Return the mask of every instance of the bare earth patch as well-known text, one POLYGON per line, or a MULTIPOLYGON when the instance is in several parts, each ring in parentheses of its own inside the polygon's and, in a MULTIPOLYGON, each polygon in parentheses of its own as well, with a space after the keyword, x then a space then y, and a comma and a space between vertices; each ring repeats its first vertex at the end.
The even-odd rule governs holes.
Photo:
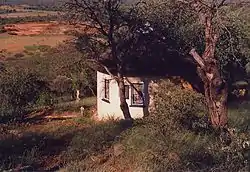
POLYGON ((23 51, 25 46, 40 45, 48 45, 52 47, 57 45, 67 40, 74 38, 74 36, 69 36, 76 32, 84 32, 90 34, 91 34, 97 31, 96 30, 88 27, 85 25, 70 25, 66 23, 61 23, 52 21, 50 22, 33 22, 14 24, 8 24, 4 26, 4 31, 7 33, 4 33, 0 34, 0 51, 4 49, 8 51, 9 52, 14 52, 14 53, 23 51))

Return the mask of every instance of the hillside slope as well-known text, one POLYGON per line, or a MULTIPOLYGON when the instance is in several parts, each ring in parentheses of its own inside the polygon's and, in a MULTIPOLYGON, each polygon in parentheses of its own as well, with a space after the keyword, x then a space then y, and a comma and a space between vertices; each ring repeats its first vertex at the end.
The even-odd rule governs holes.
POLYGON ((34 5, 55 5, 60 3, 62 1, 60 0, 0 0, 0 5, 8 4, 11 5, 23 4, 34 5))

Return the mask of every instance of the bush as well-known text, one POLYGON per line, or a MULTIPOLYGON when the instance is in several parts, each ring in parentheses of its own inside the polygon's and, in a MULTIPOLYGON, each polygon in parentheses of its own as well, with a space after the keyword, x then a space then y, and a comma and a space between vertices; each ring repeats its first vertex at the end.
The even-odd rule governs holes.
POLYGON ((179 86, 174 84, 169 80, 160 82, 155 98, 156 107, 153 116, 136 122, 136 126, 124 132, 121 137, 120 141, 125 147, 125 151, 118 161, 123 168, 129 171, 215 171, 237 171, 247 169, 250 147, 244 149, 241 144, 245 141, 249 140, 249 136, 244 138, 243 140, 238 136, 242 134, 236 134, 232 137, 232 141, 229 146, 222 143, 216 133, 211 130, 207 120, 202 120, 207 113, 205 105, 205 101, 203 96, 191 90, 183 89, 179 86))
POLYGON ((48 106, 52 105, 54 101, 53 97, 49 91, 45 91, 41 93, 40 94, 37 99, 35 105, 38 106, 48 106))
POLYGON ((45 83, 42 81, 40 79, 37 75, 28 71, 19 70, 13 69, 15 70, 11 70, 4 72, 2 72, 0 76, 0 103, 1 101, 0 110, 0 117, 3 121, 4 117, 6 119, 16 119, 14 118, 22 119, 30 106, 34 104, 42 91, 45 87, 45 83))
POLYGON ((154 96, 155 98, 155 109, 149 120, 150 120, 157 125, 162 125, 162 130, 166 127, 170 127, 177 128, 183 127, 183 125, 189 128, 191 128, 195 126, 206 127, 207 123, 206 114, 207 116, 207 109, 205 105, 205 100, 203 95, 189 89, 184 89, 179 85, 175 84, 169 80, 163 80, 159 82, 158 89, 154 96))
MULTIPOLYGON (((250 155, 250 149, 249 145, 244 148, 242 144, 243 143, 250 139, 250 137, 241 138, 243 133, 236 134, 232 139, 232 143, 228 146, 221 143, 214 133, 196 133, 189 130, 180 129, 178 130, 170 126, 163 129, 161 125, 156 125, 153 122, 143 121, 140 124, 124 132, 121 137, 120 141, 125 148, 125 152, 115 161, 122 167, 125 172, 128 169, 128 171, 219 171, 244 171, 248 168, 250 155)), ((162 121, 162 123, 168 123, 168 121, 162 121)))
POLYGON ((200 116, 203 116, 205 112, 206 114, 205 100, 203 95, 189 89, 184 89, 179 85, 174 84, 174 83, 169 80, 164 81, 163 79, 159 84, 158 90, 155 97, 156 97, 156 110, 155 112, 157 116, 160 115, 169 115, 176 114, 187 115, 192 114, 200 116))

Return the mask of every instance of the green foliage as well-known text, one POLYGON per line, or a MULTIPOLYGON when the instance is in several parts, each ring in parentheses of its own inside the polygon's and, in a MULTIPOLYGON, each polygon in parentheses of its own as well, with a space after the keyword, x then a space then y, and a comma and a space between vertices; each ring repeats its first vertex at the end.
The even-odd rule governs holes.
MULTIPOLYGON (((204 52, 205 43, 204 38, 204 29, 199 21, 200 19, 196 12, 187 5, 179 1, 171 0, 167 1, 161 0, 145 0, 145 3, 141 3, 135 13, 135 17, 143 24, 140 28, 145 28, 145 23, 149 23, 153 31, 147 30, 147 39, 150 39, 144 51, 146 56, 151 53, 157 48, 163 46, 162 51, 161 49, 162 54, 167 53, 171 54, 166 57, 170 59, 172 54, 175 53, 175 62, 178 56, 182 56, 182 60, 191 60, 188 54, 193 47, 198 51, 200 55, 204 52), (150 50, 150 45, 154 47, 150 50)), ((246 74, 244 69, 250 55, 249 46, 250 39, 249 34, 249 13, 249 6, 240 6, 235 5, 223 7, 217 12, 221 15, 220 19, 216 18, 214 20, 215 26, 218 30, 218 34, 220 34, 216 49, 216 57, 218 58, 222 76, 228 81, 229 85, 238 80, 246 78, 246 74)), ((161 58, 166 58, 165 55, 161 58)))
POLYGON ((207 115, 207 109, 205 105, 205 100, 203 95, 196 92, 188 89, 184 89, 179 85, 174 84, 171 80, 163 80, 159 82, 159 85, 155 94, 155 109, 153 113, 148 120, 157 126, 157 125, 161 126, 163 134, 165 130, 172 130, 183 129, 183 127, 196 130, 205 130, 209 129, 209 125, 206 119, 207 115))
POLYGON ((237 128, 239 131, 244 132, 250 132, 250 103, 248 100, 247 102, 243 102, 241 103, 235 102, 231 104, 229 104, 229 110, 228 114, 229 118, 229 126, 233 128, 237 128))
POLYGON ((185 130, 175 130, 169 126, 169 129, 162 132, 162 125, 155 125, 150 122, 144 122, 123 133, 121 137, 121 142, 126 148, 124 153, 118 161, 122 167, 127 167, 136 171, 213 171, 233 171, 246 170, 248 167, 248 162, 245 161, 249 158, 247 154, 247 149, 243 148, 238 136, 234 137, 231 145, 227 147, 221 144, 215 135, 211 134, 196 134, 193 132, 185 130), (126 161, 126 165, 122 164, 126 161))
POLYGON ((80 89, 81 97, 92 96, 95 94, 96 88, 96 75, 94 70, 92 69, 93 65, 88 63, 85 57, 70 44, 65 44, 54 48, 44 45, 39 46, 35 45, 31 46, 25 46, 25 55, 22 60, 18 60, 18 59, 6 62, 6 66, 9 68, 16 67, 20 68, 24 68, 40 75, 49 87, 49 90, 56 99, 60 96, 64 97, 67 96, 67 100, 72 100, 76 89, 80 89))
POLYGON ((41 92, 37 99, 35 103, 35 106, 48 106, 53 105, 53 98, 50 92, 48 91, 43 91, 45 92, 41 92))
POLYGON ((33 45, 31 46, 24 46, 24 50, 25 49, 24 51, 35 51, 43 52, 47 52, 52 49, 51 48, 49 45, 33 45))
POLYGON ((46 16, 31 16, 23 17, 7 18, 1 18, 0 16, 0 27, 1 25, 10 24, 20 23, 33 22, 38 22, 51 21, 59 19, 57 15, 48 15, 46 16))
MULTIPOLYGON (((189 89, 184 89, 179 85, 174 84, 170 79, 168 80, 163 80, 159 82, 159 84, 157 92, 155 96, 156 109, 154 113, 158 116, 159 115, 166 115, 168 116, 180 114, 183 115, 191 115, 204 116, 206 112, 205 104, 205 100, 203 95, 189 89)), ((176 118, 176 116, 173 117, 176 118)))
POLYGON ((43 90, 45 87, 44 81, 40 80, 39 76, 33 73, 23 70, 16 70, 12 71, 10 70, 5 72, 1 73, 0 78, 0 101, 1 99, 0 114, 1 118, 22 118, 25 113, 30 105, 35 103, 40 94, 43 90))

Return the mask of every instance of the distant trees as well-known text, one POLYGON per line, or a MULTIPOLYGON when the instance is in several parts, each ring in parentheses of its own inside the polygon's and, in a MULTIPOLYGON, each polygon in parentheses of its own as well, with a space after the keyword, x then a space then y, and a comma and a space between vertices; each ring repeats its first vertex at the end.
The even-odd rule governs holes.
POLYGON ((58 18, 58 16, 54 15, 49 15, 45 16, 34 16, 22 17, 6 18, 1 18, 0 16, 0 25, 11 24, 19 23, 32 22, 37 22, 50 21, 57 20, 58 18))
POLYGON ((40 46, 35 47, 35 53, 27 52, 29 55, 25 53, 23 58, 19 58, 5 61, 3 63, 2 69, 0 68, 0 122, 16 119, 22 120, 26 114, 35 108, 42 106, 49 106, 53 107, 53 104, 65 101, 71 101, 76 98, 77 89, 81 93, 80 96, 91 96, 95 95, 96 89, 96 75, 93 69, 88 64, 85 59, 85 57, 69 44, 65 45, 62 45, 56 48, 51 48, 44 46, 38 47, 40 46))
POLYGON ((14 9, 0 9, 0 14, 14 13, 17 11, 14 9))

